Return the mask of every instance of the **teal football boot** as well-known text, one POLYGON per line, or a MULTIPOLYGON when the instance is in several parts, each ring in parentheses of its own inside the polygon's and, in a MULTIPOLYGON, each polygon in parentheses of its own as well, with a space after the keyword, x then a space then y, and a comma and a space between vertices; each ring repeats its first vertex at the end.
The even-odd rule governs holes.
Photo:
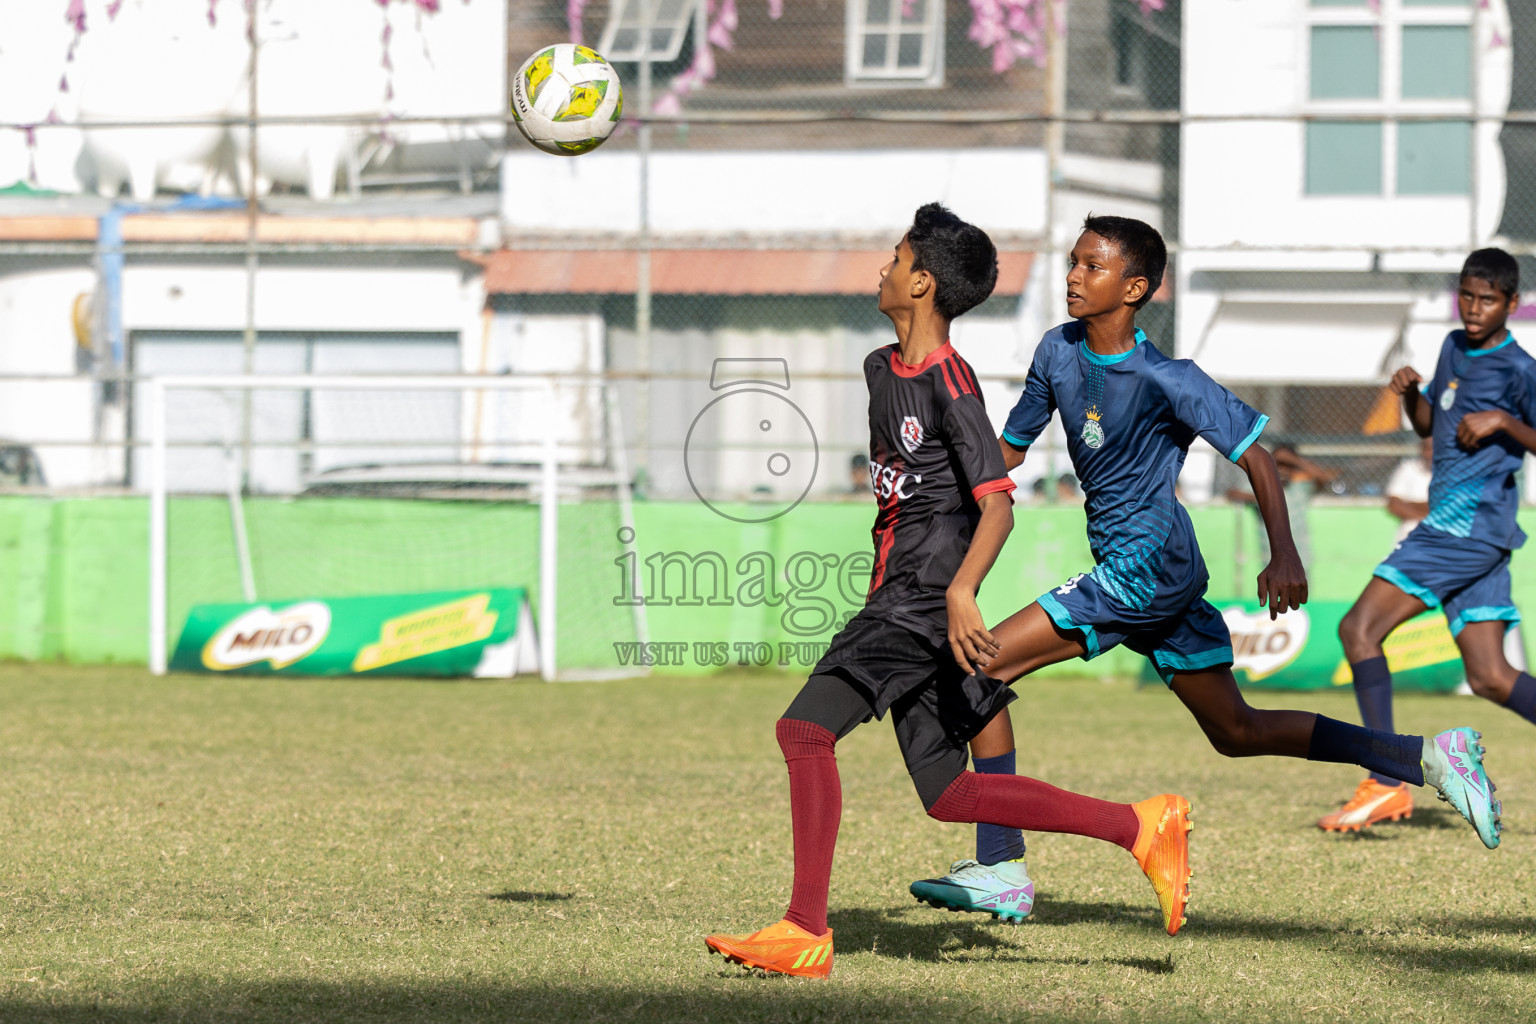
POLYGON ((1488 776, 1482 761, 1485 751, 1480 742, 1481 734, 1465 726, 1439 733, 1425 742, 1423 760, 1425 781, 1439 791, 1440 798, 1448 802, 1473 826, 1484 845, 1491 850, 1500 844, 1502 803, 1493 796, 1496 787, 1488 776))
POLYGON ((988 913, 995 919, 1011 923, 1021 923, 1031 912, 1034 899, 1034 887, 1023 860, 1004 861, 994 865, 983 865, 973 860, 966 859, 954 862, 946 876, 912 882, 910 893, 919 901, 938 908, 954 911, 988 913))

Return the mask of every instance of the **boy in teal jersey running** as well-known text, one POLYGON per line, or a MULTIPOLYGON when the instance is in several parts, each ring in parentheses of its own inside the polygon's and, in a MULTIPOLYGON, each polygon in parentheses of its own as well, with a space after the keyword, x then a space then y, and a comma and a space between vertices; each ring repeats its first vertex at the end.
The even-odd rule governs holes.
MULTIPOLYGON (((1204 597, 1209 577, 1188 515, 1174 496, 1176 481, 1190 443, 1199 436, 1246 473, 1268 534, 1272 558, 1258 575, 1258 597, 1274 614, 1298 607, 1307 600, 1307 580, 1294 543, 1275 461, 1257 441, 1268 421, 1188 361, 1171 359, 1149 345, 1134 316, 1156 290, 1166 266, 1165 243, 1151 226, 1123 217, 1090 217, 1068 260, 1067 299, 1072 321, 1047 332, 1036 350, 1023 392, 998 442, 1011 472, 1059 410, 1074 468, 1085 493, 1088 539, 1096 563, 993 628, 973 660, 989 678, 1011 682, 1040 668, 1076 657, 1091 659, 1121 643, 1148 658, 1220 754, 1228 756, 1276 755, 1348 764, 1438 789, 1474 827, 1489 849, 1498 845, 1500 807, 1483 767, 1477 733, 1460 727, 1429 738, 1358 727, 1307 712, 1252 708, 1243 698, 1233 677, 1230 635, 1219 613, 1204 597)), ((1153 881, 1170 935, 1179 929, 1188 895, 1187 843, 1149 860, 1114 827, 1114 804, 1095 809, 1064 792, 1029 806, 1030 815, 978 818, 1043 831, 1072 832, 1126 845, 1153 881)), ((929 812, 942 820, 965 821, 1000 788, 994 776, 964 776, 929 812)), ((912 883, 917 899, 956 910, 981 910, 967 879, 954 875, 912 883)), ((1157 832, 1188 830, 1188 801, 1167 795, 1157 832)), ((973 753, 987 752, 995 738, 991 724, 972 740, 973 753)))
MULTIPOLYGON (((1464 662, 1467 680, 1473 692, 1536 723, 1536 679, 1510 665, 1504 654, 1504 635, 1520 618, 1511 601, 1510 556, 1526 539, 1516 522, 1519 498, 1515 476, 1527 452, 1536 452, 1536 361, 1517 344, 1506 323, 1519 304, 1519 269, 1513 256, 1493 247, 1472 252, 1462 268, 1456 295, 1463 327, 1445 337, 1432 379, 1426 383, 1413 367, 1400 368, 1390 380, 1416 433, 1434 440, 1428 514, 1380 566, 1341 623, 1339 633, 1352 673, 1357 702, 1367 728, 1392 731, 1392 683, 1382 643, 1394 628, 1430 608, 1442 607, 1464 662)), ((1329 831, 1351 831, 1411 816, 1414 803, 1408 786, 1389 773, 1372 772, 1340 810, 1321 818, 1318 826, 1329 831)))

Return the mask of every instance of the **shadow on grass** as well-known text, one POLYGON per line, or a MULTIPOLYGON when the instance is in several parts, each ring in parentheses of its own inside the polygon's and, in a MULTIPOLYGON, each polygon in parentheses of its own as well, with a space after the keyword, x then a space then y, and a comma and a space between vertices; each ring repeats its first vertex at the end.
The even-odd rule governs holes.
POLYGON ((860 909, 836 911, 829 915, 829 924, 835 932, 838 953, 868 952, 884 957, 929 962, 946 962, 958 959, 982 958, 1012 963, 1087 966, 1111 964, 1156 974, 1172 974, 1176 968, 1172 958, 1060 956, 1036 956, 1027 949, 1027 936, 1032 926, 1026 923, 1016 926, 994 923, 981 916, 937 913, 915 921, 906 917, 908 907, 897 910, 860 909))
POLYGON ((72 1003, 42 995, 33 1000, 0 999, 0 1020, 44 1024, 385 1024, 572 1024, 589 1021, 642 1022, 726 1021, 735 1024, 851 1024, 874 1021, 892 1024, 933 1024, 938 1021, 969 1019, 981 1008, 976 997, 957 992, 875 994, 844 990, 817 980, 743 975, 737 985, 706 977, 692 990, 661 991, 596 985, 574 979, 567 984, 474 981, 403 984, 396 982, 282 982, 221 985, 201 979, 114 994, 108 1001, 72 1003))
POLYGON ((487 895, 487 900, 514 903, 526 903, 571 900, 575 894, 567 892, 545 892, 514 890, 509 890, 503 892, 487 895))
MULTIPOLYGON (((1162 928, 1157 908, 1104 901, 1076 901, 1043 895, 1029 921, 1016 927, 993 923, 978 915, 936 914, 921 920, 909 918, 910 908, 879 910, 860 909, 834 912, 828 921, 836 931, 839 952, 865 951, 883 956, 929 962, 981 958, 1018 963, 1047 963, 1063 965, 1117 965, 1157 974, 1175 973, 1174 958, 1112 957, 1043 957, 1030 954, 1027 935, 1034 929, 1084 923, 1122 923, 1155 936, 1162 928)), ((1395 927, 1376 929, 1342 929, 1334 925, 1264 917, 1197 912, 1180 931, 1180 938, 1224 940, 1242 939, 1326 947, 1334 957, 1393 961, 1401 967, 1433 972, 1474 973, 1487 971, 1516 974, 1536 972, 1536 953, 1467 942, 1481 938, 1536 936, 1536 916, 1450 915, 1395 922, 1395 927), (1454 940, 1458 945, 1447 946, 1440 940, 1454 940)))

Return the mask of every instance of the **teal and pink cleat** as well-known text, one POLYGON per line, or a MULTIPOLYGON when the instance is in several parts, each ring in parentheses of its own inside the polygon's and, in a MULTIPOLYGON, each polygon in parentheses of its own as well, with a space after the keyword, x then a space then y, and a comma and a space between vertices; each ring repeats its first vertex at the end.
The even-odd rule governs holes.
POLYGON ((1439 733, 1426 741, 1423 762, 1426 783, 1437 789, 1442 799, 1448 802, 1473 826, 1484 845, 1491 850, 1499 846, 1501 827, 1501 803, 1493 795, 1496 790, 1482 763, 1485 751, 1480 742, 1481 734, 1466 727, 1459 727, 1439 733))
POLYGON ((947 876, 916 881, 911 884, 909 892, 919 901, 941 909, 991 914, 993 918, 1012 923, 1022 922, 1031 912, 1034 898, 1034 887, 1023 860, 1004 861, 994 865, 982 865, 972 859, 954 861, 947 876))

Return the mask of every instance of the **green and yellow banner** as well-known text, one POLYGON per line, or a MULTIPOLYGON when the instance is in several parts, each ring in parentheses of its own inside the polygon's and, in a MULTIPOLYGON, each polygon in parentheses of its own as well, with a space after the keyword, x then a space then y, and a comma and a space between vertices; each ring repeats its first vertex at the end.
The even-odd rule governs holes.
MULTIPOLYGON (((1250 688, 1309 690, 1351 685, 1352 677, 1337 634, 1339 623, 1351 605, 1344 602, 1315 602, 1271 620, 1268 611, 1254 604, 1214 601, 1232 635, 1233 670, 1240 685, 1250 688)), ((1453 692, 1465 677, 1460 657, 1443 612, 1435 608, 1400 626, 1387 639, 1384 646, 1395 688, 1433 692, 1453 692)), ((1149 663, 1143 670, 1143 682, 1159 681, 1149 663)))
POLYGON ((169 667, 174 671, 284 675, 501 676, 537 671, 537 646, 526 591, 518 587, 311 599, 253 604, 203 604, 192 607, 169 667))

